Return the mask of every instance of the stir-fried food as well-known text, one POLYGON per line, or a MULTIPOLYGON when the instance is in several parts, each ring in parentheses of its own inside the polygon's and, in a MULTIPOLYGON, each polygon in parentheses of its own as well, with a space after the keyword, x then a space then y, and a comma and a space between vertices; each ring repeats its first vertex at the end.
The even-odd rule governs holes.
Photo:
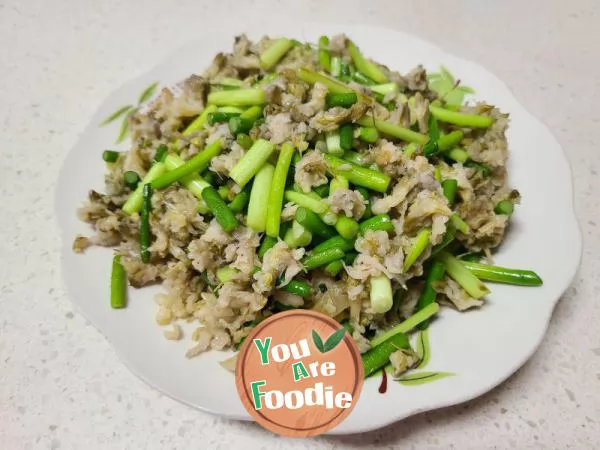
POLYGON ((161 282, 166 292, 157 296, 157 320, 170 340, 182 337, 177 321, 197 322, 188 358, 210 349, 237 348, 254 326, 271 315, 293 308, 314 309, 343 323, 364 354, 365 374, 370 375, 390 362, 398 374, 418 362, 405 334, 426 326, 442 304, 462 311, 481 306, 490 291, 483 281, 530 286, 542 284, 535 272, 490 266, 491 252, 502 242, 520 194, 508 185, 506 168, 508 115, 485 103, 463 105, 453 86, 442 91, 421 65, 403 75, 367 58, 351 40, 342 35, 310 45, 283 38, 251 42, 245 35, 236 38, 232 54, 219 53, 205 73, 188 77, 175 91, 166 88, 147 106, 130 115, 131 143, 128 152, 104 151, 107 168, 105 193, 90 191, 88 200, 78 211, 79 217, 94 226, 93 236, 75 238, 73 250, 80 252, 93 245, 114 247, 111 306, 125 308, 127 280, 135 288, 161 282))

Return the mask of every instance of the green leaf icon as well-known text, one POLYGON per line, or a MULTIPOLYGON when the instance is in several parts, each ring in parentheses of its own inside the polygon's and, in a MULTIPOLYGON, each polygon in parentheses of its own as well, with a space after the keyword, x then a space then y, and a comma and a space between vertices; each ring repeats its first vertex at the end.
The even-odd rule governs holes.
POLYGON ((324 345, 324 349, 323 353, 326 353, 332 350, 341 342, 344 337, 346 330, 344 327, 342 327, 331 335, 326 341, 324 345))
POLYGON ((407 386, 411 386, 425 384, 455 375, 454 373, 446 372, 417 372, 413 373, 407 374, 396 380, 400 383, 407 386))
POLYGON ((312 338, 314 343, 318 350, 322 353, 324 353, 324 345, 322 340, 319 334, 314 330, 312 330, 312 338))
POLYGON ((312 330, 312 338, 314 343, 318 350, 322 353, 326 353, 334 349, 342 340, 347 330, 343 327, 336 331, 323 343, 323 341, 319 334, 314 330, 312 330))

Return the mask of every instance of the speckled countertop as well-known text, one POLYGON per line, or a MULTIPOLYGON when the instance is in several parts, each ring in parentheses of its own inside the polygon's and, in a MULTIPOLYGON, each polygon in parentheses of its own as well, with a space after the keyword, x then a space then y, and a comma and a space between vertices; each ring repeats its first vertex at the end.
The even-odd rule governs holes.
MULTIPOLYGON (((166 2, 33 0, 27 2, 0 0, 0 153, 0 449, 30 449, 255 448, 371 448, 476 449, 506 448, 593 449, 600 443, 600 177, 600 115, 597 108, 600 103, 600 3, 594 0, 546 1, 364 1, 197 1, 166 2), (74 309, 63 288, 59 268, 59 235, 53 215, 53 192, 60 164, 98 105, 116 86, 147 70, 174 49, 196 38, 194 34, 206 20, 227 22, 227 16, 233 13, 250 20, 257 15, 279 13, 312 19, 380 24, 420 35, 458 55, 481 63, 504 80, 526 107, 552 130, 567 152, 574 169, 576 208, 585 242, 580 272, 556 309, 547 335, 537 354, 507 382, 475 401, 410 418, 385 429, 358 436, 295 440, 279 438, 250 423, 231 422, 190 409, 150 389, 121 364, 104 338, 74 309)), ((530 149, 543 155, 543 148, 530 149)))

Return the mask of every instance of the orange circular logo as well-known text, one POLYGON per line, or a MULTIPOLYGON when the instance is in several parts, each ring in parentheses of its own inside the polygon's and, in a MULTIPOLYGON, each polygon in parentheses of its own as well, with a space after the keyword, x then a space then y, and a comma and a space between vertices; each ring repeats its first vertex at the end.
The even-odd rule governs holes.
POLYGON ((347 417, 358 400, 363 382, 363 368, 359 350, 351 337, 339 323, 328 316, 308 310, 293 310, 274 315, 259 324, 245 340, 240 350, 236 368, 236 387, 246 409, 261 426, 277 434, 293 437, 318 435, 334 428, 347 417))

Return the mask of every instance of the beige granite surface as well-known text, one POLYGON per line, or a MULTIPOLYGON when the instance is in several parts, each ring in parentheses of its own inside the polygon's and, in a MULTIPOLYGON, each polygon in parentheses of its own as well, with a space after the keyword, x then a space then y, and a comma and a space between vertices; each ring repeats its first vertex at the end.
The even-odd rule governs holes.
MULTIPOLYGON (((0 245, 0 449, 224 449, 361 448, 444 449, 592 449, 600 446, 600 177, 600 2, 593 0, 549 1, 399 1, 209 1, 29 0, 0 0, 0 245), (221 21, 225 29, 231 14, 249 21, 260 15, 277 13, 306 19, 381 25, 414 33, 462 57, 479 62, 503 79, 525 106, 552 130, 571 160, 575 183, 575 204, 584 240, 583 263, 574 281, 556 309, 547 336, 535 356, 507 382, 477 400, 461 405, 416 416, 384 429, 358 436, 292 440, 275 437, 253 424, 227 421, 186 407, 150 389, 119 362, 106 340, 74 309, 62 286, 59 265, 59 236, 53 213, 53 192, 61 162, 99 104, 116 86, 147 70, 174 49, 192 40, 206 21, 221 21)), ((543 158, 544 148, 531 148, 543 158)))

